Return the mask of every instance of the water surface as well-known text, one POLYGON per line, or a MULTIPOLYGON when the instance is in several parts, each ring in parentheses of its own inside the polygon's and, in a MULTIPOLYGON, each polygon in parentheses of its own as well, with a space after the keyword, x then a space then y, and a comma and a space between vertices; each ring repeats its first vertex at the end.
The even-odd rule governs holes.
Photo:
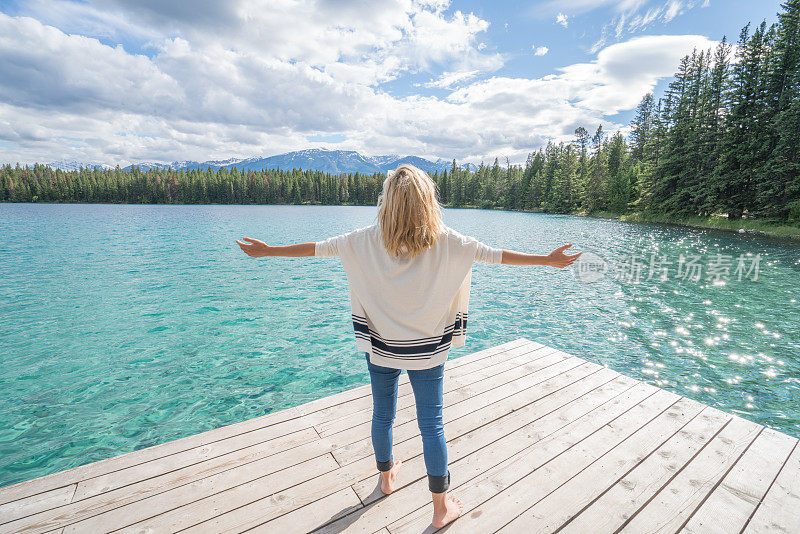
MULTIPOLYGON (((374 207, 295 206, 0 204, 0 485, 14 483, 272 412, 368 383, 366 364, 355 348, 345 275, 337 258, 249 258, 233 241, 248 235, 276 245, 318 240, 375 222, 374 207)), ((612 272, 590 284, 569 270, 481 264, 474 265, 467 345, 451 352, 451 359, 523 336, 558 348, 677 393, 797 436, 800 432, 800 341, 799 320, 800 243, 724 232, 576 217, 494 211, 447 209, 446 224, 493 246, 543 254, 569 241, 575 250, 591 251, 618 267, 633 253, 649 260, 651 251, 677 263, 680 255, 698 255, 705 264, 717 253, 735 258, 762 256, 758 276, 714 286, 713 281, 676 279, 674 263, 666 281, 615 279, 612 272)))

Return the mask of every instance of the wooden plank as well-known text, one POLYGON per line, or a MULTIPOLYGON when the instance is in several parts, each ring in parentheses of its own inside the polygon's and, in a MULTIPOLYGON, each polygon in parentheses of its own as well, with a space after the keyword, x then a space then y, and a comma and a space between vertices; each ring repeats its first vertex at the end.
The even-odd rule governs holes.
MULTIPOLYGON (((635 405, 626 404, 626 410, 607 424, 578 442, 571 444, 557 456, 527 457, 508 467, 515 472, 516 479, 512 482, 493 487, 494 494, 476 506, 474 500, 464 504, 467 513, 448 529, 448 533, 471 532, 495 532, 514 519, 520 508, 526 503, 535 503, 559 486, 564 480, 578 473, 593 461, 673 405, 679 396, 640 382, 629 391, 646 393, 647 397, 636 399, 635 405)), ((458 497, 464 502, 460 492, 458 497)), ((389 526, 390 533, 395 531, 389 526)))
MULTIPOLYGON (((132 486, 138 482, 169 474, 184 467, 202 465, 203 469, 194 470, 196 473, 207 476, 212 471, 217 471, 217 467, 230 468, 237 457, 251 461, 256 458, 264 458, 292 448, 300 446, 311 441, 320 444, 318 455, 328 452, 324 443, 317 441, 318 436, 312 428, 306 428, 285 434, 286 429, 277 429, 274 425, 265 428, 184 451, 80 482, 72 502, 76 504, 81 501, 127 487, 129 493, 140 492, 141 488, 132 486), (257 448, 257 454, 251 455, 253 448, 257 448)), ((188 482, 189 469, 181 473, 180 481, 188 482)), ((118 491, 117 498, 122 494, 118 491)))
POLYGON ((633 533, 675 533, 698 507, 717 484, 727 473, 763 429, 761 425, 737 417, 732 419, 708 445, 656 495, 654 499, 636 513, 620 532, 633 533))
MULTIPOLYGON (((331 440, 319 440, 315 431, 296 419, 285 422, 222 440, 87 480, 79 483, 72 506, 46 510, 34 517, 28 517, 30 525, 50 525, 54 518, 60 518, 64 521, 80 521, 90 514, 94 515, 181 485, 188 484, 202 476, 208 476, 294 448, 293 454, 278 456, 276 460, 286 459, 296 463, 330 452, 337 444, 331 440), (286 425, 306 428, 289 434, 286 425), (272 435, 280 436, 269 441, 272 435)), ((519 349, 515 354, 523 354, 543 347, 537 344, 521 344, 508 350, 519 349)), ((260 469, 260 474, 267 474, 279 468, 275 465, 270 469, 260 469)), ((471 362, 456 368, 455 374, 467 369, 471 362)), ((498 355, 494 354, 474 362, 481 363, 498 355)), ((12 528, 21 528, 19 523, 15 523, 12 528)), ((328 413, 324 410, 316 413, 328 413)))
MULTIPOLYGON (((481 462, 483 451, 477 451, 467 464, 457 466, 459 470, 455 483, 451 485, 452 492, 464 503, 464 513, 458 521, 462 521, 468 515, 475 519, 484 513, 480 510, 470 511, 505 488, 517 482, 531 471, 564 453, 569 448, 590 436, 618 417, 629 411, 631 407, 652 395, 653 389, 637 385, 602 403, 586 396, 573 403, 553 412, 542 419, 541 438, 533 443, 525 443, 523 448, 514 447, 515 440, 505 442, 509 450, 494 454, 488 466, 481 462), (557 432, 547 427, 548 423, 557 428, 557 432), (579 409, 580 403, 586 403, 583 409, 579 409)), ((433 509, 429 499, 422 506, 410 511, 405 509, 388 527, 393 534, 419 532, 430 525, 433 509)))
POLYGON ((680 532, 695 534, 705 533, 712 534, 723 534, 733 532, 741 532, 758 505, 764 497, 797 443, 797 439, 771 429, 764 429, 729 473, 690 519, 680 532))
POLYGON ((616 532, 636 511, 642 507, 663 487, 704 447, 717 435, 733 417, 706 406, 699 415, 628 473, 608 490, 601 494, 587 507, 561 527, 560 534, 583 534, 587 532, 616 532))
POLYGON ((235 486, 241 482, 243 477, 254 484, 258 483, 274 487, 295 484, 308 480, 321 473, 329 472, 339 467, 330 454, 310 459, 302 463, 286 468, 279 466, 264 465, 264 473, 256 471, 250 473, 234 470, 225 471, 216 476, 199 479, 174 491, 162 492, 136 502, 131 506, 116 507, 96 515, 92 509, 75 511, 65 516, 47 516, 34 522, 28 520, 8 523, 0 527, 0 531, 6 533, 17 533, 46 532, 54 527, 65 526, 64 532, 107 532, 136 520, 137 517, 148 517, 162 510, 170 510, 179 506, 185 499, 197 494, 214 493, 220 488, 235 486))
MULTIPOLYGON (((136 529, 152 532, 170 532, 195 525, 198 531, 220 528, 220 520, 216 522, 213 528, 205 524, 196 525, 202 521, 211 520, 215 514, 224 514, 223 519, 229 523, 231 529, 242 528, 241 521, 249 521, 250 515, 244 516, 239 513, 244 509, 263 509, 264 500, 270 501, 270 506, 266 513, 256 516, 265 521, 277 517, 352 484, 376 472, 374 457, 369 457, 290 488, 245 483, 199 500, 186 500, 188 505, 179 510, 172 510, 134 525, 136 529), (283 496, 282 500, 276 500, 277 496, 283 496), (192 522, 187 524, 187 518, 191 518, 192 522)), ((399 444, 396 450, 398 457, 412 456, 420 453, 418 444, 399 444)), ((247 523, 250 527, 258 524, 247 523)), ((130 511, 126 517, 130 517, 130 511)))
MULTIPOLYGON (((134 506, 120 507, 99 515, 93 515, 82 521, 67 525, 64 529, 64 533, 107 532, 122 530, 130 532, 144 532, 141 528, 127 526, 141 518, 167 513, 173 516, 181 516, 180 521, 191 524, 195 519, 192 514, 191 507, 181 508, 188 498, 209 493, 216 494, 218 489, 237 487, 245 478, 253 487, 261 483, 266 487, 286 488, 313 479, 318 476, 335 472, 338 466, 329 454, 309 460, 300 464, 253 479, 252 474, 239 471, 228 471, 217 477, 202 479, 182 488, 181 492, 165 492, 137 502, 134 506)), ((263 502, 269 505, 286 504, 282 495, 277 494, 263 502)), ((206 510, 206 514, 213 514, 213 510, 206 510)))
MULTIPOLYGON (((351 487, 346 487, 334 493, 321 498, 276 519, 268 524, 258 525, 248 532, 269 534, 299 532, 308 532, 301 526, 307 524, 326 524, 363 509, 363 505, 351 487)), ((208 526, 210 528, 205 532, 221 532, 212 521, 208 526)))
POLYGON ((31 496, 26 498, 8 502, 0 505, 0 524, 8 522, 31 515, 41 510, 46 510, 66 505, 70 503, 77 487, 77 483, 58 488, 31 496))
MULTIPOLYGON (((0 504, 5 503, 66 486, 90 478, 122 469, 191 448, 199 446, 263 427, 306 415, 362 397, 370 395, 370 384, 362 386, 318 399, 301 405, 179 439, 55 473, 27 481, 0 488, 0 504)), ((446 360, 446 369, 453 369, 525 344, 542 347, 542 345, 523 338, 515 340, 471 354, 446 360)))
MULTIPOLYGON (((468 446, 466 455, 448 463, 451 474, 451 488, 457 487, 460 481, 468 481, 486 472, 510 456, 516 457, 522 454, 557 454, 556 448, 546 444, 576 440, 602 426, 625 409, 625 404, 611 402, 632 390, 628 385, 632 382, 619 375, 600 388, 579 396, 560 410, 549 410, 546 415, 520 429, 490 443, 479 447, 468 446), (575 426, 573 417, 563 416, 566 411, 582 420, 587 424, 575 426)), ((389 521, 396 521, 431 504, 431 500, 423 464, 413 483, 397 490, 390 496, 368 504, 364 510, 356 513, 356 517, 346 517, 321 528, 318 534, 345 533, 370 533, 389 521)), ((458 438, 452 442, 453 453, 461 457, 464 451, 461 446, 469 443, 458 438)), ((424 530, 431 520, 427 513, 414 532, 424 530)), ((480 439, 487 427, 481 427, 472 433, 471 439, 480 439)), ((319 525, 302 525, 306 531, 319 525)))
POLYGON ((743 532, 747 534, 777 533, 796 534, 800 531, 800 488, 798 484, 800 477, 800 445, 796 445, 793 451, 769 489, 766 495, 749 522, 743 532))
MULTIPOLYGON (((182 487, 206 480, 210 483, 197 486, 206 489, 222 483, 218 480, 238 481, 237 474, 229 472, 237 467, 252 470, 253 477, 266 475, 316 457, 327 454, 334 465, 338 466, 329 453, 335 444, 327 443, 328 453, 319 453, 326 445, 319 440, 313 429, 307 429, 296 435, 296 443, 281 441, 278 448, 271 447, 274 442, 270 441, 187 466, 160 461, 159 466, 165 471, 161 473, 154 469, 151 477, 136 482, 119 488, 111 488, 97 495, 59 507, 46 510, 0 525, 0 533, 21 531, 30 532, 41 532, 56 525, 65 525, 161 494, 170 489, 177 490, 182 487)), ((24 499, 9 504, 28 501, 24 499)))
MULTIPOLYGON (((563 484, 521 513, 497 532, 515 532, 523 530, 528 534, 538 534, 553 533, 605 490, 613 485, 629 471, 681 429, 704 409, 704 405, 681 397, 675 404, 591 463, 576 475, 568 478, 576 470, 574 465, 564 463, 560 466, 552 466, 547 475, 555 481, 563 484)), ((578 458, 578 463, 583 463, 585 458, 578 458)), ((592 450, 590 456, 594 456, 597 452, 592 450)))

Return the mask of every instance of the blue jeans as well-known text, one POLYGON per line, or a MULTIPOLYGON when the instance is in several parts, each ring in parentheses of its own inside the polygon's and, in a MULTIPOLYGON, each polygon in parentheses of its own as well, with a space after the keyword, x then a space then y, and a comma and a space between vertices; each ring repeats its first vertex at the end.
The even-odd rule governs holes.
MULTIPOLYGON (((407 371, 415 398, 418 425, 421 433, 424 457, 430 492, 441 493, 447 490, 450 484, 450 474, 447 464, 447 453, 443 425, 443 386, 444 364, 428 369, 407 371)), ((393 439, 392 428, 396 411, 398 380, 401 370, 372 364, 369 360, 369 354, 365 352, 370 375, 373 400, 373 413, 371 430, 373 447, 379 471, 389 471, 393 465, 392 446, 393 439)))

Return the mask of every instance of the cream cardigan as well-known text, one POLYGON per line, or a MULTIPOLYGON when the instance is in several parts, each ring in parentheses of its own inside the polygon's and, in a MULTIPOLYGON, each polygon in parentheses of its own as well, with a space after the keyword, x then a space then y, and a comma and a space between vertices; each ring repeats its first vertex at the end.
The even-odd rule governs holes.
POLYGON ((315 243, 315 257, 340 257, 349 284, 352 317, 357 349, 369 353, 372 364, 399 369, 426 369, 442 364, 447 358, 451 348, 465 345, 472 263, 476 261, 499 264, 502 259, 502 249, 490 247, 474 238, 462 235, 448 227, 432 246, 411 259, 391 258, 382 243, 379 224, 374 224, 315 243))

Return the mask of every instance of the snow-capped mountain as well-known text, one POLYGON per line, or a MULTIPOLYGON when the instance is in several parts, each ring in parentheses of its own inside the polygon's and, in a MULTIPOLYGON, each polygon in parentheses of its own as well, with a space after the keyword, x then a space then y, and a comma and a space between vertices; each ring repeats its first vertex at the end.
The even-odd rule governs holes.
POLYGON ((85 169, 90 168, 113 169, 114 167, 110 165, 93 162, 81 162, 73 160, 61 160, 47 164, 47 165, 53 169, 60 169, 66 171, 70 171, 79 170, 81 167, 85 169))
POLYGON ((355 172, 368 173, 379 172, 377 165, 357 152, 353 151, 313 149, 309 149, 263 158, 255 158, 227 166, 236 168, 257 170, 266 169, 279 169, 290 170, 295 168, 309 170, 313 170, 338 174, 355 172))
MULTIPOLYGON (((203 170, 220 168, 246 170, 280 169, 287 170, 298 169, 319 171, 334 174, 340 174, 360 172, 364 174, 383 173, 404 163, 408 163, 430 172, 449 170, 453 162, 439 158, 434 161, 416 156, 382 155, 378 156, 365 156, 355 151, 318 149, 308 149, 268 157, 234 158, 223 160, 211 160, 203 162, 191 161, 176 161, 168 163, 144 161, 125 166, 122 170, 130 171, 134 165, 142 171, 153 169, 198 169, 203 170)), ((109 165, 71 161, 51 163, 50 167, 73 171, 81 166, 85 168, 92 166, 108 169, 115 168, 109 165)), ((474 168, 474 164, 464 164, 463 168, 474 168)))
POLYGON ((383 167, 388 164, 389 165, 393 162, 401 158, 402 157, 396 154, 380 156, 373 156, 368 159, 380 167, 383 167))
POLYGON ((358 172, 366 174, 382 173, 395 168, 402 163, 410 163, 428 172, 442 171, 451 167, 451 163, 441 159, 433 161, 414 156, 408 156, 402 157, 394 155, 376 156, 364 156, 355 151, 315 149, 308 149, 274 156, 259 158, 251 158, 224 165, 227 169, 235 167, 241 170, 281 169, 286 170, 296 169, 313 170, 335 174, 353 173, 358 172))
POLYGON ((198 162, 186 161, 176 161, 169 163, 154 162, 148 161, 144 161, 122 167, 123 171, 130 171, 134 165, 142 171, 146 171, 152 169, 164 169, 171 168, 175 170, 181 169, 192 168, 191 165, 198 165, 198 162))

